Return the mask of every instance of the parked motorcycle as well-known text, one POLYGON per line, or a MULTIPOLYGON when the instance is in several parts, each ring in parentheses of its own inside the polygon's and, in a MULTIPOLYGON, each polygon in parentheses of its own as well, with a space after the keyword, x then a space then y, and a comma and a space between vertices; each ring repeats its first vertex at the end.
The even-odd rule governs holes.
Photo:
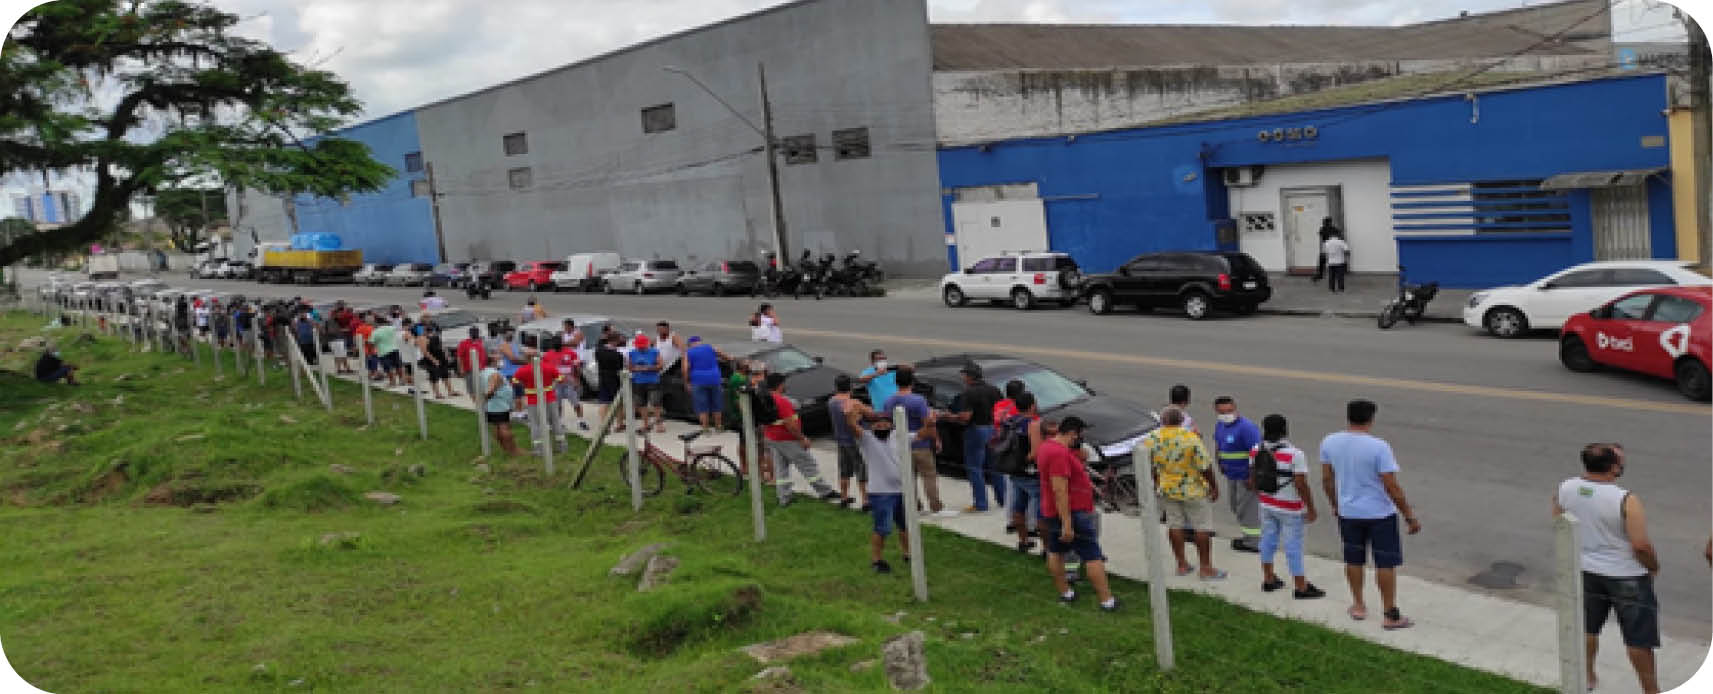
POLYGON ((1388 303, 1381 311, 1378 317, 1378 327, 1383 330, 1388 329, 1402 319, 1413 325, 1417 323, 1425 312, 1426 306, 1436 295, 1439 288, 1438 282, 1415 285, 1406 283, 1404 266, 1399 266, 1399 295, 1388 303))
POLYGON ((473 300, 479 298, 486 300, 491 298, 491 290, 485 282, 477 281, 469 281, 464 283, 466 297, 473 300))
POLYGON ((834 273, 834 256, 830 253, 824 254, 818 262, 810 257, 807 251, 800 261, 801 277, 794 290, 794 298, 799 298, 803 295, 809 294, 820 300, 828 293, 834 273))

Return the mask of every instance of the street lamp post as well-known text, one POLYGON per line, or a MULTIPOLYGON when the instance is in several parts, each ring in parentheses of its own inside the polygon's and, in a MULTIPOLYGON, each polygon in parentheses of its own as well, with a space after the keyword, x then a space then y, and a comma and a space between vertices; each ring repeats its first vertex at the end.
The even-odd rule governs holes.
POLYGON ((770 101, 768 95, 764 65, 758 63, 758 71, 763 123, 759 126, 715 92, 692 73, 680 67, 670 65, 662 66, 663 70, 684 76, 719 103, 747 126, 763 137, 767 168, 772 204, 772 232, 776 257, 782 260, 788 257, 786 225, 778 172, 777 153, 777 140, 774 135, 770 101))

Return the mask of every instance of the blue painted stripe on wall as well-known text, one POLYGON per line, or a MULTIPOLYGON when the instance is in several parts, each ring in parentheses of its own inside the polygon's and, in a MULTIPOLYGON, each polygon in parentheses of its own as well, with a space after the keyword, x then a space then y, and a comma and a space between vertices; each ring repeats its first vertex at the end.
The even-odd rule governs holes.
POLYGON ((1390 193, 1392 198, 1448 197, 1467 198, 1471 196, 1471 192, 1467 188, 1448 189, 1437 190, 1419 190, 1399 191, 1395 190, 1390 193))
POLYGON ((1395 224, 1394 229, 1398 231, 1431 230, 1478 229, 1560 229, 1569 230, 1572 226, 1570 222, 1510 222, 1506 223, 1476 223, 1454 224, 1395 224))
POLYGON ((1469 210, 1450 212, 1437 212, 1403 213, 1393 215, 1393 220, 1434 219, 1473 219, 1477 217, 1489 217, 1493 216, 1520 217, 1564 216, 1568 213, 1564 207, 1553 209, 1529 210, 1507 210, 1477 214, 1469 210))
POLYGON ((1550 209, 1567 209, 1569 205, 1568 198, 1561 197, 1557 198, 1536 198, 1524 200, 1515 199, 1507 200, 1482 200, 1394 203, 1390 206, 1395 210, 1408 209, 1441 208, 1461 208, 1466 207, 1474 209, 1511 206, 1523 203, 1534 205, 1550 205, 1550 209))

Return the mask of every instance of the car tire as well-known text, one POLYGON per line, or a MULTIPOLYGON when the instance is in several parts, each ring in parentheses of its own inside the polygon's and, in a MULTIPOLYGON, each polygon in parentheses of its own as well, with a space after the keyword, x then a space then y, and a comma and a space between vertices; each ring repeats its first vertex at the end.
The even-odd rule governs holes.
POLYGON ((1198 321, 1203 320, 1212 315, 1213 311, 1212 299, 1204 292, 1197 290, 1193 290, 1181 295, 1180 304, 1187 318, 1198 321))
POLYGON ((968 298, 956 284, 945 285, 942 291, 942 299, 946 306, 955 308, 965 306, 968 302, 968 298))
POLYGON ((1592 372, 1599 370, 1599 364, 1593 360, 1584 341, 1577 335, 1566 335, 1560 340, 1559 355, 1560 361, 1567 369, 1577 372, 1592 372))
POLYGON ((1685 397, 1697 401, 1708 401, 1713 394, 1713 381, 1710 381, 1708 366, 1694 357, 1687 356, 1679 359, 1674 368, 1675 380, 1677 388, 1685 397))
POLYGON ((1522 336, 1528 331, 1529 325, 1526 317, 1517 309, 1507 306, 1502 306, 1488 310, 1483 319, 1483 325, 1489 334, 1496 337, 1508 339, 1522 336))
POLYGON ((1114 300, 1111 292, 1104 289, 1097 289, 1089 294, 1088 302, 1089 310, 1092 314, 1099 315, 1105 315, 1111 313, 1114 307, 1114 300))
POLYGON ((1031 292, 1025 288, 1017 288, 1012 291, 1011 296, 1013 307, 1019 310, 1027 311, 1033 309, 1035 305, 1035 301, 1031 292))
POLYGON ((640 280, 634 284, 633 290, 634 294, 638 296, 642 296, 646 293, 643 285, 640 280))
POLYGON ((715 282, 712 284, 711 295, 717 297, 723 297, 726 291, 724 286, 720 282, 715 282))
POLYGON ((615 291, 610 280, 602 283, 602 290, 604 294, 611 295, 615 293, 615 291))
POLYGON ((675 285, 675 289, 678 296, 682 297, 686 297, 689 293, 687 288, 684 284, 680 282, 675 285))

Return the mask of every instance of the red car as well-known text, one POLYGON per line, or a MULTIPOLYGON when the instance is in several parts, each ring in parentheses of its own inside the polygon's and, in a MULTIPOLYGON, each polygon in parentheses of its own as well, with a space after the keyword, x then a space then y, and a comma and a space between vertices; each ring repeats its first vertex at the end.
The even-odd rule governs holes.
POLYGON ((512 290, 527 289, 532 292, 542 288, 550 288, 554 286, 550 278, 551 273, 564 269, 566 263, 562 261, 531 261, 520 263, 516 269, 504 275, 503 281, 507 289, 512 290))
POLYGON ((1562 327, 1560 346, 1560 362, 1573 371, 1585 372, 1610 367, 1674 380, 1679 391, 1691 399, 1706 401, 1713 392, 1709 377, 1710 330, 1713 326, 1713 287, 1661 287, 1632 292, 1588 312, 1572 315, 1562 327))

